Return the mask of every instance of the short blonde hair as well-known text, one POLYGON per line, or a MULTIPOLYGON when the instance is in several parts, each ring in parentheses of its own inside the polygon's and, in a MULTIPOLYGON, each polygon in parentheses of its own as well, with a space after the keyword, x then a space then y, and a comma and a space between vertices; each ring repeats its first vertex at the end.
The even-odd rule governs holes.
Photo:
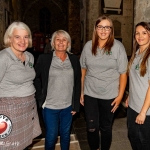
POLYGON ((70 44, 69 45, 67 49, 67 52, 70 52, 71 48, 71 37, 70 36, 66 31, 62 30, 58 30, 54 32, 51 39, 51 43, 52 49, 54 49, 55 51, 54 45, 54 41, 56 36, 60 34, 64 36, 70 44))
POLYGON ((10 24, 6 31, 4 35, 4 46, 6 47, 10 47, 10 39, 12 36, 14 29, 22 29, 27 31, 29 36, 29 43, 28 47, 32 47, 32 37, 31 32, 29 28, 25 23, 19 21, 15 21, 17 22, 12 22, 14 23, 10 24))

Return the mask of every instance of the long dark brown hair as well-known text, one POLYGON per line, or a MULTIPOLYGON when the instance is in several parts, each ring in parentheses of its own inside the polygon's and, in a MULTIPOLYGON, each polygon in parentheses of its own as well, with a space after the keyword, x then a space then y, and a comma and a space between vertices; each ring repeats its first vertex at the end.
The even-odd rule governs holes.
MULTIPOLYGON (((146 29, 147 32, 150 32, 150 23, 145 22, 141 22, 139 23, 135 26, 134 37, 134 42, 132 55, 128 65, 128 74, 129 72, 129 71, 135 57, 136 52, 139 48, 139 44, 137 42, 135 38, 136 30, 137 27, 140 26, 141 26, 146 29)), ((145 53, 142 59, 142 61, 140 65, 140 76, 144 76, 145 75, 147 70, 146 68, 146 64, 148 59, 150 55, 150 46, 149 44, 148 48, 147 48, 145 53)), ((149 35, 150 37, 150 33, 148 33, 149 35)))
POLYGON ((111 27, 111 31, 108 39, 105 44, 104 44, 102 48, 104 49, 104 53, 106 51, 110 52, 112 45, 113 47, 114 39, 114 29, 112 21, 109 17, 102 15, 104 16, 99 17, 96 21, 94 27, 92 39, 92 54, 95 55, 96 55, 97 51, 98 43, 99 45, 98 40, 99 39, 96 29, 98 24, 103 20, 108 20, 110 23, 111 27))

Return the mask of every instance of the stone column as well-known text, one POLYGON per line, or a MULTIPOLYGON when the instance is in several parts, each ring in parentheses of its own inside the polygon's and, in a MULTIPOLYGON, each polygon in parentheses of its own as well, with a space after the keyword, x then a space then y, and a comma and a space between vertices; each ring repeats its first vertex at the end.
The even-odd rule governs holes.
POLYGON ((94 26, 94 24, 97 18, 99 17, 100 13, 100 0, 88 0, 87 3, 88 3, 87 6, 87 22, 86 20, 87 34, 86 39, 87 41, 92 39, 92 35, 94 26))
POLYGON ((4 28, 4 26, 3 19, 4 21, 3 17, 4 19, 3 8, 3 0, 0 0, 0 51, 2 48, 3 40, 3 36, 4 32, 3 34, 4 28))
POLYGON ((135 0, 134 9, 134 26, 138 23, 142 21, 150 22, 150 0, 135 0))
POLYGON ((80 47, 80 4, 79 0, 69 0, 68 3, 68 31, 70 35, 72 40, 72 45, 71 43, 72 47, 72 53, 77 54, 77 55, 80 54, 80 50, 81 52, 80 47))

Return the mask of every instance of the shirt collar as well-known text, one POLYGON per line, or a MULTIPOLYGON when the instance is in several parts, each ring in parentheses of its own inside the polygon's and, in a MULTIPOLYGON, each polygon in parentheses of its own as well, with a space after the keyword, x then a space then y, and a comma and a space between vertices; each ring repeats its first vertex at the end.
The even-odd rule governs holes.
MULTIPOLYGON (((57 57, 56 54, 55 50, 53 53, 53 57, 57 57)), ((66 59, 70 59, 68 57, 68 54, 66 52, 67 56, 66 59)))
MULTIPOLYGON (((10 55, 12 58, 13 59, 16 61, 20 61, 16 56, 13 51, 12 51, 10 47, 6 48, 6 50, 10 55)), ((26 51, 24 52, 25 56, 26 59, 24 60, 27 62, 29 62, 30 59, 26 51)))

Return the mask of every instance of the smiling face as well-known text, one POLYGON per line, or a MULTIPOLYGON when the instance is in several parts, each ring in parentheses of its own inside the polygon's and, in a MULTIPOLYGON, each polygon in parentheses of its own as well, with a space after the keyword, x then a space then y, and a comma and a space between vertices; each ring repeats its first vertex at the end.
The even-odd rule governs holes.
POLYGON ((55 37, 54 41, 53 45, 54 43, 54 47, 56 51, 63 52, 67 51, 67 49, 69 45, 70 44, 65 36, 62 35, 64 34, 57 34, 55 37))
POLYGON ((10 45, 11 49, 15 52, 24 52, 27 48, 29 44, 29 36, 27 31, 22 29, 14 29, 12 36, 10 38, 10 45))
POLYGON ((110 35, 111 31, 111 23, 106 19, 103 20, 97 25, 96 30, 97 34, 99 38, 99 40, 105 41, 105 43, 108 39, 110 35))
POLYGON ((135 38, 140 47, 147 48, 149 46, 150 42, 150 32, 146 30, 143 26, 137 26, 136 29, 135 34, 135 38))

